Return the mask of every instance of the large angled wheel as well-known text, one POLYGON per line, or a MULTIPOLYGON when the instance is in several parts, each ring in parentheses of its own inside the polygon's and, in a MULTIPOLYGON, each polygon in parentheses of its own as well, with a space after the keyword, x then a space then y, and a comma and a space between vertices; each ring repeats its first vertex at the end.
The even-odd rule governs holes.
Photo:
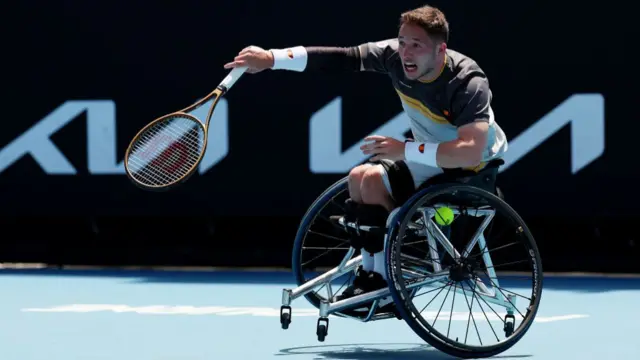
POLYGON ((390 227, 386 247, 387 269, 391 294, 401 315, 414 332, 432 346, 450 355, 463 358, 477 358, 494 356, 509 349, 528 331, 534 320, 540 303, 543 276, 540 256, 534 239, 525 223, 511 207, 498 197, 484 190, 461 184, 445 184, 428 188, 419 192, 401 208, 390 227), (452 222, 436 221, 436 217, 453 213, 452 222))
MULTIPOLYGON (((348 253, 351 247, 349 242, 348 235, 344 228, 331 221, 329 216, 345 214, 344 201, 349 197, 346 177, 335 183, 322 193, 309 208, 300 223, 293 246, 292 267, 297 284, 300 286, 331 269, 338 266, 348 253)), ((318 309, 321 301, 339 294, 349 285, 355 276, 355 272, 351 271, 329 284, 325 284, 311 292, 304 295, 307 300, 318 309)), ((342 313, 335 313, 336 316, 342 316, 342 313)), ((353 258, 360 254, 354 253, 353 258)))

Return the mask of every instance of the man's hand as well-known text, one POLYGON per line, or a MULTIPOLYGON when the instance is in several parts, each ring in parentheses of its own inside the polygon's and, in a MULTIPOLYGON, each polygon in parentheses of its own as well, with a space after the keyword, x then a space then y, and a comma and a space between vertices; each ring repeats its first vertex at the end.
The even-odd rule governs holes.
POLYGON ((405 143, 401 141, 389 137, 375 135, 364 138, 368 143, 360 147, 365 155, 377 155, 370 159, 373 161, 377 161, 382 159, 386 159, 394 161, 403 160, 405 157, 405 143))
POLYGON ((269 51, 256 46, 250 46, 245 48, 235 57, 233 61, 224 65, 224 69, 229 69, 242 66, 247 66, 247 72, 253 74, 263 71, 263 70, 272 68, 274 63, 273 54, 269 51))

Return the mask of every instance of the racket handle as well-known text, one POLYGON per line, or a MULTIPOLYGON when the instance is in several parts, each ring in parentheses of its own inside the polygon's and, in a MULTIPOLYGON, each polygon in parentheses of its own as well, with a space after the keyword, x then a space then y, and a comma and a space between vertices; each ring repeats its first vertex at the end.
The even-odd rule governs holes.
POLYGON ((237 67, 232 69, 229 73, 222 81, 219 86, 226 88, 228 91, 247 69, 247 67, 237 67))

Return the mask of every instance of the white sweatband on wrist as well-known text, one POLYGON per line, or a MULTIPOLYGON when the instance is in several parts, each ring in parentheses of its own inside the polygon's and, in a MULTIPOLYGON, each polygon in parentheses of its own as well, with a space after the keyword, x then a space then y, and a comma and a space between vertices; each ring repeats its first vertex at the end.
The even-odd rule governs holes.
POLYGON ((439 144, 437 143, 420 143, 411 141, 405 143, 405 157, 406 161, 418 163, 434 167, 438 167, 437 160, 437 151, 439 144))
POLYGON ((292 48, 282 49, 272 49, 270 50, 273 55, 274 61, 272 69, 277 70, 288 70, 301 72, 305 70, 307 63, 308 55, 304 46, 297 46, 292 48))

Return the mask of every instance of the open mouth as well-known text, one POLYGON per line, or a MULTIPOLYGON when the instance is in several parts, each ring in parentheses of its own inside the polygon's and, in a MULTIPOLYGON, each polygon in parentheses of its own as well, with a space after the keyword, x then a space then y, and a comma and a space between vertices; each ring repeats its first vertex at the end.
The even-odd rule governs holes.
POLYGON ((404 64, 404 68, 407 73, 412 73, 417 71, 417 65, 411 62, 405 62, 404 64))

